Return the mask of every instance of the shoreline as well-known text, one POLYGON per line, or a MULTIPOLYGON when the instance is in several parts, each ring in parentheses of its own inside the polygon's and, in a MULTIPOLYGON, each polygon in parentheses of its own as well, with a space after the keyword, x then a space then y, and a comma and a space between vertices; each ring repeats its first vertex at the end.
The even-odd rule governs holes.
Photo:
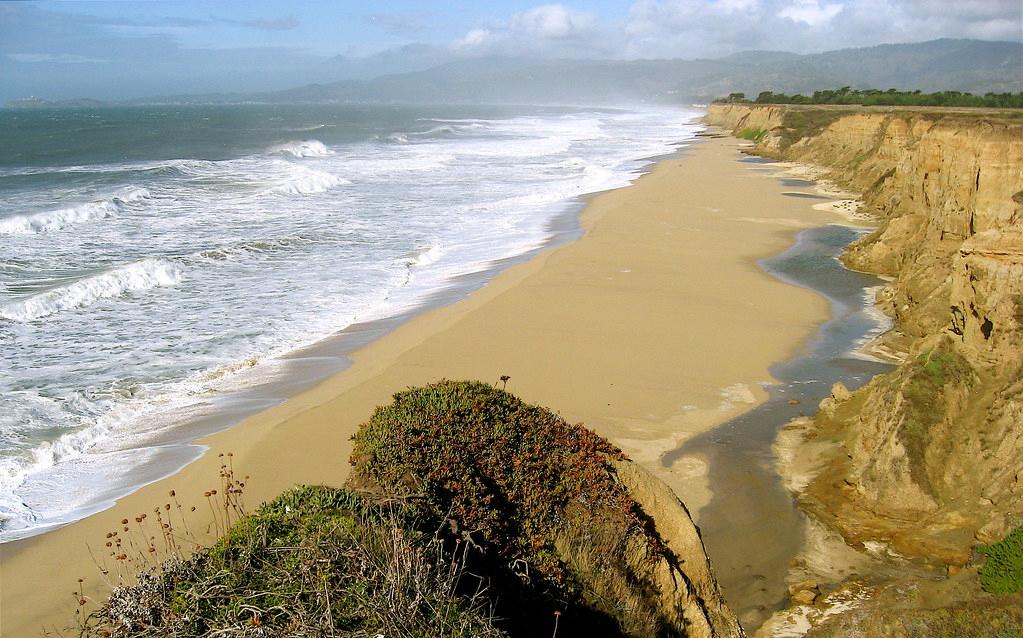
MULTIPOLYGON (((39 536, 110 509, 119 500, 150 484, 173 476, 205 454, 206 448, 200 441, 237 426, 246 419, 279 405, 348 369, 352 364, 353 353, 424 313, 456 303, 473 294, 507 269, 578 239, 584 232, 581 221, 582 213, 592 199, 610 191, 629 187, 621 186, 571 197, 563 202, 563 208, 546 221, 544 241, 518 254, 489 261, 480 269, 451 277, 445 285, 398 309, 394 314, 371 313, 371 318, 360 320, 336 332, 280 354, 262 357, 254 364, 250 361, 238 361, 216 380, 224 383, 202 398, 177 407, 163 408, 136 418, 160 423, 145 434, 137 447, 116 449, 105 456, 116 461, 134 455, 135 459, 114 485, 106 487, 78 506, 37 526, 0 532, 0 545, 39 536)), ((688 146, 696 141, 702 127, 697 112, 680 110, 684 125, 696 129, 677 141, 672 152, 631 160, 640 166, 632 173, 630 185, 651 171, 658 162, 682 156, 688 146)))
MULTIPOLYGON (((796 227, 820 226, 837 217, 785 196, 779 180, 760 180, 739 161, 739 142, 707 136, 685 149, 685 156, 664 159, 630 186, 592 196, 580 216, 583 238, 538 254, 503 271, 465 299, 448 306, 428 310, 354 352, 350 368, 224 432, 197 441, 210 449, 193 464, 122 499, 115 507, 41 536, 3 544, 5 626, 21 635, 74 618, 72 600, 60 604, 60 586, 70 591, 76 577, 86 578, 86 593, 97 594, 97 570, 84 547, 86 542, 101 546, 104 533, 121 517, 147 511, 172 489, 190 499, 217 482, 218 453, 233 452, 236 469, 253 477, 248 488, 250 505, 297 483, 341 484, 347 473, 348 437, 375 407, 401 388, 442 378, 479 378, 487 382, 509 373, 509 389, 528 401, 547 405, 572 421, 580 420, 649 468, 667 447, 725 421, 766 397, 759 383, 770 378, 769 366, 788 357, 827 315, 827 302, 812 292, 779 282, 757 268, 755 261, 790 246, 796 227), (752 200, 760 207, 757 221, 742 220, 752 200)), ((710 490, 696 477, 658 471, 695 512, 710 490)), ((194 529, 202 528, 202 517, 196 514, 194 529)))

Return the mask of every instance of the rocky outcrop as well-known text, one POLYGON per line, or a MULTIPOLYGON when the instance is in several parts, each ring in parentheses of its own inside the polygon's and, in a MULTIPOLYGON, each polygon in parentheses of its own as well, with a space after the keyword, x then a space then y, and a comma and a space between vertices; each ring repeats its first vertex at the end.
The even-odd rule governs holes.
POLYGON ((852 268, 891 276, 893 280, 879 296, 881 308, 895 319, 895 329, 883 339, 901 351, 905 361, 891 373, 877 377, 846 401, 828 401, 817 417, 817 428, 843 443, 804 496, 805 505, 853 541, 886 540, 902 553, 956 565, 968 561, 973 544, 995 540, 1023 521, 1023 121, 997 112, 734 105, 714 105, 709 109, 707 121, 734 131, 757 127, 766 131, 754 152, 822 166, 829 180, 861 192, 863 205, 879 219, 877 231, 850 247, 844 259, 852 268))
MULTIPOLYGON (((685 506, 667 485, 634 462, 622 459, 614 464, 614 470, 617 478, 651 522, 655 534, 668 550, 665 558, 649 565, 650 579, 660 593, 659 606, 670 613, 676 626, 685 628, 686 636, 743 636, 733 613, 724 602, 698 530, 685 506), (686 605, 680 606, 677 601, 686 601, 686 605)), ((619 598, 623 603, 627 598, 619 598)))

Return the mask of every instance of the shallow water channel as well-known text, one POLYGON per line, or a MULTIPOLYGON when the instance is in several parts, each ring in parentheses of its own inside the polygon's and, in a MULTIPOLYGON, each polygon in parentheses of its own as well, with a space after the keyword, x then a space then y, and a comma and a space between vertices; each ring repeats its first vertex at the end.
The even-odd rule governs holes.
POLYGON ((803 231, 788 251, 759 262, 765 270, 784 281, 815 290, 831 300, 831 316, 792 358, 770 368, 779 383, 767 387, 769 399, 754 409, 690 440, 661 458, 667 468, 682 457, 698 457, 707 463, 712 499, 698 514, 703 538, 727 600, 750 636, 774 610, 785 606, 787 595, 785 577, 790 564, 803 546, 804 516, 784 486, 775 468, 772 446, 779 431, 793 418, 814 413, 819 402, 830 394, 831 386, 839 380, 852 390, 892 367, 856 352, 865 342, 889 327, 886 319, 873 308, 871 289, 884 283, 876 277, 846 269, 837 258, 850 243, 865 233, 862 229, 833 225, 803 231))

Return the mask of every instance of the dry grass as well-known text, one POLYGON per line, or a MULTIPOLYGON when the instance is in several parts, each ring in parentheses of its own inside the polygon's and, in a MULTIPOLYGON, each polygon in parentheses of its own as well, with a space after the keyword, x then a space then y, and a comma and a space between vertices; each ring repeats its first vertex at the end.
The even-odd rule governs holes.
POLYGON ((111 638, 230 636, 332 636, 356 638, 381 635, 398 638, 504 636, 493 624, 482 581, 468 573, 466 547, 446 548, 440 538, 416 531, 398 504, 383 508, 367 506, 347 490, 301 487, 289 491, 251 515, 237 519, 217 544, 186 559, 178 556, 144 570, 135 584, 117 587, 100 608, 81 620, 80 637, 111 638))

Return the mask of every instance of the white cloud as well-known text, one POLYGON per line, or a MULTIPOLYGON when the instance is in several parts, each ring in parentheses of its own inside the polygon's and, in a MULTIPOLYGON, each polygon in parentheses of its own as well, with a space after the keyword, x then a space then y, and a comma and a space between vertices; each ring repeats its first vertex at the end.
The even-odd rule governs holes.
POLYGON ((549 4, 538 6, 512 16, 506 21, 473 28, 453 43, 453 49, 464 53, 471 51, 486 53, 587 56, 599 51, 604 55, 608 55, 606 43, 598 33, 599 29, 596 17, 591 13, 575 10, 560 4, 549 4))
POLYGON ((620 57, 716 57, 743 50, 764 49, 793 51, 802 53, 898 42, 921 41, 940 38, 970 38, 1023 41, 1023 3, 1016 0, 635 0, 624 23, 618 29, 624 40, 620 57))
POLYGON ((584 35, 592 28, 596 21, 594 16, 588 13, 572 10, 560 4, 552 4, 539 6, 522 13, 513 16, 510 22, 510 32, 517 32, 527 35, 535 35, 543 38, 562 39, 584 35))
POLYGON ((716 0, 715 5, 727 13, 738 12, 743 12, 754 11, 758 9, 760 5, 760 0, 716 0))
POLYGON ((488 29, 472 29, 461 38, 453 43, 454 48, 459 49, 478 49, 484 47, 493 42, 494 38, 494 34, 488 29))
POLYGON ((9 59, 19 62, 32 63, 82 64, 89 63, 102 63, 110 61, 108 60, 72 54, 40 54, 18 53, 6 54, 9 59))
POLYGON ((797 22, 802 22, 811 26, 818 26, 828 22, 843 10, 842 4, 830 3, 821 4, 819 0, 795 0, 792 4, 781 9, 778 13, 779 17, 788 18, 797 22))
POLYGON ((479 24, 451 45, 460 55, 495 54, 568 57, 661 58, 718 57, 745 50, 763 49, 793 51, 803 53, 880 44, 946 38, 971 38, 1022 41, 1023 2, 1015 0, 633 0, 626 17, 616 21, 600 21, 593 14, 573 8, 571 1, 561 4, 541 4, 506 19, 479 24))

